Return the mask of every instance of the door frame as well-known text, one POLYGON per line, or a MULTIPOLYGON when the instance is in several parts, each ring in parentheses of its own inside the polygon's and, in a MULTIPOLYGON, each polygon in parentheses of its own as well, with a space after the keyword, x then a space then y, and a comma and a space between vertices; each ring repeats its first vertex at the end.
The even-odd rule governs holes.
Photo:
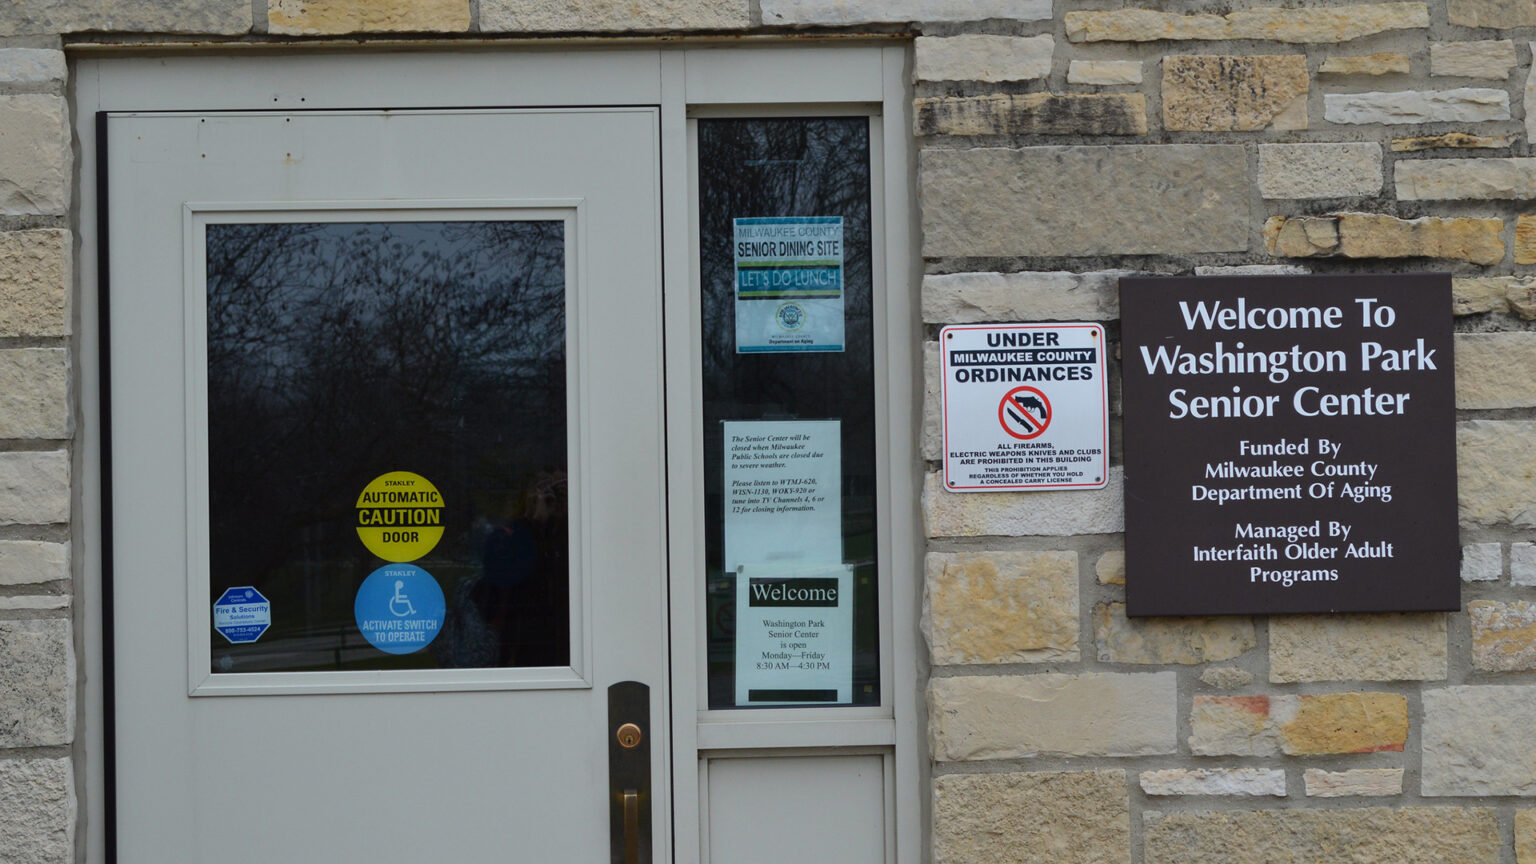
POLYGON ((911 145, 910 42, 897 38, 749 45, 704 39, 575 51, 578 40, 498 42, 495 50, 469 52, 446 40, 421 53, 337 52, 334 47, 246 46, 237 54, 216 54, 212 45, 156 46, 152 57, 142 47, 76 46, 71 49, 74 127, 82 154, 77 166, 79 244, 75 261, 80 424, 75 450, 77 520, 75 525, 83 673, 80 806, 87 863, 106 862, 113 839, 110 682, 110 585, 103 582, 103 557, 110 551, 111 527, 104 519, 107 399, 103 315, 107 284, 99 262, 106 215, 98 206, 104 111, 384 109, 652 105, 661 107, 662 248, 666 401, 674 862, 702 864, 708 856, 704 805, 708 760, 716 757, 880 753, 885 764, 886 862, 921 861, 929 807, 922 693, 926 662, 917 625, 922 589, 919 499, 923 466, 917 451, 922 385, 917 281, 921 273, 914 202, 915 154, 911 145), (831 113, 871 114, 875 285, 874 311, 881 606, 882 703, 879 707, 729 711, 703 711, 698 669, 703 659, 704 516, 702 486, 700 308, 690 124, 698 116, 781 116, 831 113))

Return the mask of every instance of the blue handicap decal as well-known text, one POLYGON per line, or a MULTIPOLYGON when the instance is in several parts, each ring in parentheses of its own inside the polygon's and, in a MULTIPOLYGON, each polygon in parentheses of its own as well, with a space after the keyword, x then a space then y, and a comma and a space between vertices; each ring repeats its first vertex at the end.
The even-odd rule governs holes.
POLYGON ((225 639, 234 644, 255 643, 271 625, 271 603, 257 590, 251 586, 228 588, 213 604, 213 626, 225 639))
POLYGON ((441 630, 446 610, 445 598, 439 585, 428 572, 412 564, 395 563, 380 567, 368 576, 358 590, 354 605, 354 614, 358 628, 369 643, 379 650, 392 654, 409 654, 428 646, 441 630))

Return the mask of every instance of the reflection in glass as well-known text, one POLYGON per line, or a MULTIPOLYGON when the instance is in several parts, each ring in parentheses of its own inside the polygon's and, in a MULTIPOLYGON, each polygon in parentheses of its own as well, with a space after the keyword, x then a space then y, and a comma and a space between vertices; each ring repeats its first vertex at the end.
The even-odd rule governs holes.
POLYGON ((842 562, 851 568, 854 599, 852 705, 879 705, 879 671, 876 540, 869 118, 865 117, 698 120, 698 149, 703 378, 709 708, 736 708, 736 573, 725 570, 723 426, 727 420, 840 420, 842 562), (759 217, 841 217, 845 344, 842 351, 812 352, 737 353, 734 230, 735 219, 759 217))
MULTIPOLYGON (((482 221, 478 222, 255 223, 207 225, 207 336, 211 598, 232 587, 253 586, 271 602, 270 628, 253 642, 234 644, 213 633, 212 670, 230 672, 567 665, 569 658, 565 248, 564 223, 557 221, 482 221), (405 543, 393 558, 424 569, 442 590, 447 608, 429 645, 395 655, 375 648, 360 632, 358 590, 370 573, 389 563, 363 544, 357 528, 366 517, 359 496, 371 482, 392 471, 419 475, 441 494, 441 508, 412 518, 440 521, 443 534, 425 554, 405 543)), ((410 513, 382 516, 409 524, 410 513)))

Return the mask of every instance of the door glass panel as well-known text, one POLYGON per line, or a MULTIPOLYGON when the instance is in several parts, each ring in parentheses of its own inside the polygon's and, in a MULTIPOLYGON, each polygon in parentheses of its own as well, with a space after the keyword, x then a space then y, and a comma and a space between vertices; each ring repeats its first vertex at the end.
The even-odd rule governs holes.
POLYGON ((211 669, 216 673, 287 671, 559 666, 570 663, 569 551, 567 498, 566 223, 556 220, 209 224, 206 229, 207 359, 210 597, 214 600, 211 669))
POLYGON ((879 683, 869 117, 701 119, 697 124, 701 274, 709 708, 880 704, 879 683))

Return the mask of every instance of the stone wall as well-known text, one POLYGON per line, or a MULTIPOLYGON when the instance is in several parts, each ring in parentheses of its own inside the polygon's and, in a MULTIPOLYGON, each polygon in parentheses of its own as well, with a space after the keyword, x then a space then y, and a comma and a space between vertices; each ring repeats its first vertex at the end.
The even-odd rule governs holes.
POLYGON ((0 40, 0 859, 26 864, 76 861, 76 782, 72 752, 76 729, 76 665, 70 535, 73 417, 71 234, 69 227, 72 161, 64 91, 66 63, 56 37, 44 40, 0 40))
MULTIPOLYGON (((1095 319, 1116 327, 1116 277, 1130 273, 1176 274, 1447 271, 1453 273, 1464 612, 1445 614, 1129 619, 1125 616, 1122 494, 1117 471, 1104 492, 953 495, 942 490, 933 460, 923 499, 929 539, 923 628, 933 666, 927 690, 933 779, 933 861, 1126 862, 1536 862, 1536 763, 1536 530, 1536 308, 1535 195, 1536 79, 1531 78, 1530 4, 1452 2, 1227 4, 1215 15, 1190 4, 1055 9, 1054 16, 918 25, 915 111, 925 266, 922 309, 930 340, 944 323, 1095 319)), ((939 458, 937 347, 928 344, 924 457, 939 458)))
MULTIPOLYGON (((1116 328, 1118 275, 1450 270, 1454 275, 1464 610, 1458 614, 1143 620, 1125 618, 1121 472, 1103 492, 955 496, 941 490, 930 460, 923 502, 930 545, 924 579, 923 629, 933 666, 927 689, 933 862, 1535 862, 1536 762, 1536 392, 1536 79, 1531 76, 1536 7, 1527 1, 1116 3, 1094 0, 279 0, 23 0, 0 7, 0 860, 26 863, 77 861, 76 644, 71 529, 75 384, 71 275, 73 170, 65 97, 65 42, 99 37, 276 39, 358 35, 529 37, 541 34, 911 32, 923 252, 922 314, 930 337, 946 322, 1095 320, 1116 328)), ((923 456, 937 459, 936 348, 928 345, 923 456)))

